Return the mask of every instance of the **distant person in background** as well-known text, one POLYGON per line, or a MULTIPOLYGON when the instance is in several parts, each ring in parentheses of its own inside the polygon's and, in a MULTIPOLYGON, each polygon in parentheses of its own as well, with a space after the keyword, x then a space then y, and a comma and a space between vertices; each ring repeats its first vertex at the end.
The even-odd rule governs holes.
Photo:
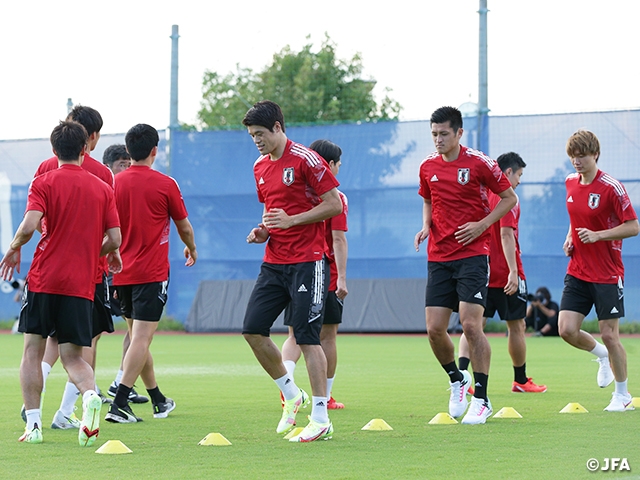
MULTIPOLYGON (((320 335, 321 344, 327 359, 327 394, 329 398, 327 409, 344 409, 344 404, 336 401, 331 394, 337 365, 337 349, 336 340, 338 328, 342 322, 343 302, 348 293, 346 281, 346 273, 348 246, 345 233, 347 229, 348 201, 346 196, 338 190, 343 208, 342 213, 325 221, 325 232, 330 270, 330 279, 320 335)), ((291 309, 287 308, 285 312, 285 323, 288 327, 289 334, 282 348, 282 354, 283 362, 289 374, 293 379, 296 363, 300 359, 301 351, 296 342, 291 323, 291 309)), ((342 151, 339 146, 327 140, 316 140, 308 147, 317 153, 328 162, 331 171, 336 178, 342 165, 342 151)))
POLYGON ((546 287, 542 286, 537 289, 535 295, 528 295, 528 299, 530 303, 527 309, 527 313, 525 319, 526 327, 534 330, 536 336, 558 336, 558 319, 559 307, 557 303, 551 300, 551 293, 546 287))
MULTIPOLYGON (((114 176, 124 171, 131 166, 131 157, 127 151, 125 144, 114 144, 106 148, 103 154, 103 163, 113 172, 114 176)), ((114 380, 110 386, 107 392, 111 397, 115 397, 117 389, 123 374, 123 366, 124 358, 130 344, 130 335, 127 328, 123 341, 123 351, 121 364, 114 380)), ((122 313, 119 300, 117 296, 116 288, 113 284, 113 275, 109 274, 107 281, 109 287, 111 315, 118 317, 122 317, 126 322, 126 319, 122 313)), ((134 387, 132 388, 129 397, 129 401, 133 403, 148 403, 148 397, 138 394, 134 387)))
MULTIPOLYGON (((527 288, 518 239, 518 230, 520 215, 520 206, 519 201, 508 213, 489 227, 491 232, 490 251, 490 271, 488 295, 483 321, 486 326, 486 319, 494 316, 497 311, 501 320, 506 321, 508 332, 508 350, 513 363, 514 377, 511 391, 518 393, 544 393, 548 388, 544 385, 537 385, 526 374, 526 362, 525 317, 527 302, 527 288)), ((527 163, 515 152, 509 152, 499 156, 497 162, 515 191, 519 183, 527 163)), ((459 369, 467 370, 470 360, 469 345, 463 332, 459 346, 459 369)), ((492 192, 489 195, 489 205, 493 209, 501 198, 492 192)))
POLYGON ((639 231, 638 219, 624 186, 612 177, 599 169, 597 164, 600 154, 600 146, 596 135, 586 130, 578 130, 567 140, 566 151, 576 172, 566 178, 566 203, 570 221, 569 230, 562 249, 570 258, 559 312, 559 333, 565 341, 576 348, 587 351, 596 356, 599 364, 597 380, 599 387, 607 387, 615 378, 615 388, 610 404, 603 410, 620 412, 634 409, 627 384, 627 356, 619 337, 619 318, 624 317, 624 266, 622 260, 622 239, 638 235, 639 231), (581 329, 582 322, 594 305, 603 344, 599 343, 588 333, 581 329))

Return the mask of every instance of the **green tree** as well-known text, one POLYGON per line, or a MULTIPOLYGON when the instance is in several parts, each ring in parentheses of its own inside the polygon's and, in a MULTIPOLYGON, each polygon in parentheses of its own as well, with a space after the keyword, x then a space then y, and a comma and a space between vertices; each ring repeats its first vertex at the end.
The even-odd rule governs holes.
POLYGON ((360 121, 397 120, 402 107, 399 103, 389 97, 391 90, 387 88, 380 103, 376 102, 373 92, 376 83, 374 79, 362 79, 363 66, 361 56, 357 54, 347 61, 336 58, 335 45, 327 34, 317 54, 310 42, 297 53, 287 46, 273 56, 273 62, 258 74, 247 68, 236 67, 236 71, 223 76, 215 72, 206 71, 203 80, 203 98, 198 117, 203 128, 242 128, 241 120, 248 109, 257 101, 267 99, 274 101, 282 107, 287 123, 345 122, 360 121))

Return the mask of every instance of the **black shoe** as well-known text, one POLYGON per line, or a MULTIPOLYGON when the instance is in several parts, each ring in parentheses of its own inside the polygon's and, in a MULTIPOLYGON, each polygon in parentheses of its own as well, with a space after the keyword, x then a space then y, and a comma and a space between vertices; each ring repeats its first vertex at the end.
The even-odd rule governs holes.
MULTIPOLYGON (((128 401, 137 404, 146 403, 150 400, 146 396, 140 395, 136 392, 133 387, 128 397, 128 401)), ((108 391, 108 395, 115 398, 117 391, 117 385, 113 381, 110 387, 109 387, 108 391)))
POLYGON ((112 403, 108 412, 105 418, 108 421, 114 423, 133 423, 142 422, 143 420, 135 415, 128 404, 124 407, 119 407, 114 403, 112 403))
POLYGON ((167 397, 165 401, 161 403, 157 404, 153 403, 154 418, 166 418, 170 412, 175 409, 175 403, 172 399, 167 397))
POLYGON ((111 404, 112 402, 112 400, 102 394, 102 392, 98 393, 98 394, 101 400, 102 404, 111 404))

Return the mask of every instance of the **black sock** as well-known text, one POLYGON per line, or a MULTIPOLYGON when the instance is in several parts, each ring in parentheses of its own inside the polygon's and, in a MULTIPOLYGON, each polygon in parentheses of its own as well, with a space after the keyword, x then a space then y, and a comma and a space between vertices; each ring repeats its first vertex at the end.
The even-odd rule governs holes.
POLYGON ((474 372, 473 373, 475 381, 475 387, 474 385, 475 390, 474 397, 476 398, 487 399, 487 394, 488 374, 474 372))
POLYGON ((114 399, 114 403, 119 407, 126 407, 128 403, 128 398, 131 391, 133 387, 128 387, 121 383, 120 383, 117 389, 116 395, 114 399))
POLYGON ((519 367, 513 367, 514 369, 514 379, 517 383, 522 384, 523 384, 527 383, 528 379, 526 375, 526 363, 519 367))
POLYGON ((446 371, 450 378, 450 382, 453 383, 457 381, 462 381, 464 377, 456 365, 455 361, 450 363, 442 366, 445 371, 446 371))
POLYGON ((468 367, 470 363, 470 359, 466 357, 459 357, 458 361, 458 365, 460 370, 468 370, 468 367))
POLYGON ((161 393, 158 386, 150 390, 148 388, 147 391, 154 405, 155 404, 163 403, 166 401, 166 397, 161 393))

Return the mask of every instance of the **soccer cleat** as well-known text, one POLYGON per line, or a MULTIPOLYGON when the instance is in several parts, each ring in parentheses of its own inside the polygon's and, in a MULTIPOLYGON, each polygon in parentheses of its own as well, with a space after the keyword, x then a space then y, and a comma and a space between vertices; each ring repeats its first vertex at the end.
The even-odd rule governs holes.
POLYGON ((450 391, 451 391, 449 403, 449 413, 454 419, 463 415, 469 403, 466 396, 471 385, 472 381, 470 373, 464 369, 460 371, 463 375, 463 380, 461 381, 450 383, 450 391))
POLYGON ((77 429, 81 428, 81 422, 73 412, 72 412, 70 416, 65 416, 59 409, 54 416, 51 426, 52 429, 77 429))
POLYGON ((599 367, 597 375, 597 382, 599 387, 604 388, 610 385, 614 380, 614 375, 610 366, 609 358, 608 357, 600 357, 595 360, 599 363, 599 367))
POLYGON ((527 383, 523 384, 514 381, 512 387, 512 392, 521 393, 544 393, 547 389, 546 385, 538 385, 533 382, 531 378, 527 378, 527 383))
POLYGON ((467 413, 464 417, 461 422, 463 424, 484 424, 489 416, 493 413, 491 403, 487 398, 487 400, 479 398, 473 397, 471 401, 471 404, 467 413))
POLYGON ((92 446, 95 442, 99 434, 100 412, 102 405, 102 400, 98 394, 91 394, 83 404, 83 418, 81 422, 78 437, 80 446, 92 446))
POLYGON ((24 403, 21 408, 20 414, 22 419, 25 424, 27 423, 26 410, 24 403))
POLYGON ((299 393, 293 400, 286 400, 284 405, 281 419, 277 427, 276 432, 280 434, 288 433, 296 424, 296 420, 295 422, 296 415, 300 408, 305 408, 310 403, 310 399, 304 390, 300 389, 299 393))
POLYGON ((128 404, 124 407, 120 407, 113 403, 110 405, 110 409, 105 418, 108 421, 114 423, 131 423, 142 422, 143 420, 135 415, 131 408, 128 404))
POLYGON ((629 393, 625 394, 621 394, 613 391, 612 395, 612 399, 610 403, 603 411, 618 412, 622 412, 636 409, 634 408, 632 401, 632 397, 629 393))
POLYGON ((174 410, 176 406, 175 402, 170 398, 166 397, 165 402, 157 404, 154 403, 153 406, 154 418, 166 418, 170 412, 174 410))
POLYGON ((326 440, 331 439, 334 431, 332 424, 330 421, 326 423, 317 423, 310 419, 309 420, 309 424, 303 429, 301 433, 289 439, 290 442, 300 443, 307 443, 318 440, 326 440))
POLYGON ((470 385, 467 393, 468 395, 473 396, 475 392, 474 387, 473 385, 470 385))
POLYGON ((26 443, 38 444, 43 442, 43 437, 42 432, 38 425, 39 424, 35 424, 33 428, 30 430, 25 429, 25 431, 18 441, 26 443))
POLYGON ((332 409, 330 410, 337 409, 344 409, 345 407, 343 403, 336 402, 334 398, 331 396, 327 404, 327 409, 332 409))
MULTIPOLYGON (((130 393, 128 397, 128 401, 137 404, 146 403, 150 400, 146 396, 140 395, 136 392, 134 388, 132 388, 130 393)), ((117 390, 118 385, 112 382, 107 392, 109 396, 114 397, 116 396, 117 390)))
POLYGON ((112 403, 112 400, 107 397, 101 392, 97 394, 100 397, 102 405, 103 404, 108 404, 112 403))

